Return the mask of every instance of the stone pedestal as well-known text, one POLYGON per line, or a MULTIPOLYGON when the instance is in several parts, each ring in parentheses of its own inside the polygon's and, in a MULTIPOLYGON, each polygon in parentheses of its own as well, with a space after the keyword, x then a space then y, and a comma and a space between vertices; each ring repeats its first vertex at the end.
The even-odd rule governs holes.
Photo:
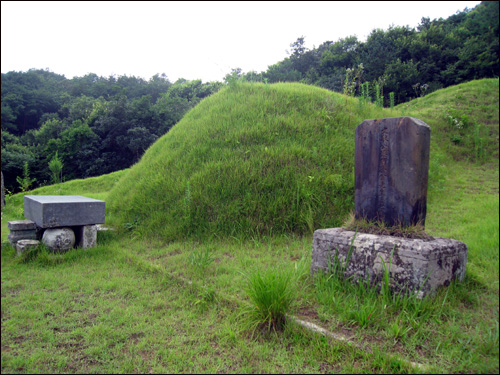
POLYGON ((85 249, 95 247, 97 242, 97 225, 87 225, 85 226, 81 226, 75 229, 75 233, 77 240, 76 246, 85 249))
POLYGON ((351 277, 353 281, 369 279, 371 284, 380 287, 384 279, 384 266, 390 274, 390 289, 395 292, 416 293, 419 298, 433 294, 440 286, 448 286, 452 280, 463 280, 466 269, 468 249, 466 244, 453 239, 435 238, 431 240, 415 239, 408 239, 390 236, 357 233, 339 228, 319 229, 314 232, 311 271, 312 275, 318 271, 328 272, 328 267, 335 264, 336 253, 345 270, 344 277, 351 277), (345 261, 350 253, 349 260, 345 261))

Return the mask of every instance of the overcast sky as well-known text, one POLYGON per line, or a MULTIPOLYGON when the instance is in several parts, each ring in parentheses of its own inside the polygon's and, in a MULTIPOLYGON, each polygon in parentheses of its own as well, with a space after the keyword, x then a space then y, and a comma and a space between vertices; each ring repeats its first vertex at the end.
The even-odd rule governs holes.
POLYGON ((376 27, 387 31, 390 25, 417 27, 422 17, 446 18, 466 8, 474 8, 480 1, 419 1, 287 2, 150 2, 146 1, 134 2, 89 2, 1 1, 1 72, 46 69, 69 78, 95 72, 99 76, 121 75, 134 76, 150 79, 156 73, 165 73, 172 82, 180 78, 208 81, 220 80, 234 68, 240 67, 244 72, 252 71, 261 72, 286 57, 291 43, 301 36, 305 37, 306 47, 312 48, 326 41, 334 41, 354 34, 363 42, 376 27))

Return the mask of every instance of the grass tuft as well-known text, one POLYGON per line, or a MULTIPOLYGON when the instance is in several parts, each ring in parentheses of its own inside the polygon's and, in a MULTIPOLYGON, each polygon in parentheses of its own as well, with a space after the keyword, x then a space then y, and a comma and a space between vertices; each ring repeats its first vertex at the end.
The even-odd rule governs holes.
POLYGON ((244 308, 243 313, 245 317, 247 327, 254 333, 257 328, 267 328, 267 330, 276 332, 284 329, 286 322, 286 316, 290 313, 294 302, 295 294, 292 285, 292 273, 282 269, 270 269, 266 271, 257 271, 245 276, 247 280, 247 285, 245 290, 250 300, 250 305, 244 308))
POLYGON ((203 272, 214 262, 215 258, 211 253, 208 247, 204 249, 193 249, 190 253, 188 259, 188 263, 198 272, 203 272))

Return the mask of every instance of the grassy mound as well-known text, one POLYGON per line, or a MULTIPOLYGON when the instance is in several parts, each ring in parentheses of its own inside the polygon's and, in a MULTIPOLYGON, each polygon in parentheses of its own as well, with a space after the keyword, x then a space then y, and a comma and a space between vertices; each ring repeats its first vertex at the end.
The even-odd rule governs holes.
POLYGON ((312 86, 286 83, 270 85, 238 83, 204 100, 147 151, 141 160, 109 195, 108 208, 117 214, 119 224, 135 223, 140 232, 151 235, 155 233, 164 238, 175 238, 191 235, 211 234, 242 237, 258 234, 303 233, 311 231, 318 226, 339 226, 353 205, 354 128, 364 119, 384 116, 384 111, 369 103, 361 104, 355 99, 312 86))
MULTIPOLYGON (((439 174, 440 163, 432 163, 432 158, 444 151, 435 148, 447 142, 457 152, 471 145, 453 142, 446 131, 434 131, 449 126, 445 112, 435 118, 435 111, 430 110, 431 115, 419 112, 414 103, 394 110, 378 108, 372 104, 315 87, 301 84, 287 83, 269 85, 238 82, 203 101, 148 150, 143 157, 110 192, 107 203, 114 225, 134 229, 138 233, 172 239, 190 236, 220 235, 250 238, 259 234, 308 233, 320 227, 340 226, 354 206, 354 129, 365 119, 417 114, 433 128, 431 154, 430 187, 433 183, 433 176, 439 174)), ((498 80, 483 80, 478 82, 496 81, 496 110, 498 113, 498 80)), ((456 87, 463 92, 469 92, 466 84, 456 87)), ((487 142, 483 142, 483 150, 488 148, 487 142)), ((441 97, 438 91, 433 100, 441 97)), ((443 92, 455 92, 449 88, 443 92)))

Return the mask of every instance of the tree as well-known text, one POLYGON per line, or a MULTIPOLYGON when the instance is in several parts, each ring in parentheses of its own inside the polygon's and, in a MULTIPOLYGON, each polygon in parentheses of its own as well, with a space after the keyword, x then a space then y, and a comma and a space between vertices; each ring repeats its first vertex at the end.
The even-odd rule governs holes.
POLYGON ((1 208, 4 208, 5 206, 5 190, 4 185, 3 170, 1 173, 1 204, 1 208))
POLYGON ((293 68, 292 62, 289 58, 285 58, 284 60, 273 65, 269 66, 267 71, 263 73, 263 77, 268 80, 269 83, 282 82, 299 82, 302 78, 302 74, 298 71, 293 68))
POLYGON ((127 146, 133 153, 135 156, 134 160, 138 161, 144 152, 158 137, 153 134, 151 134, 149 130, 144 127, 135 127, 127 131, 127 137, 123 139, 122 143, 128 143, 127 146))
POLYGON ((359 51, 360 45, 361 45, 356 36, 352 36, 340 39, 336 42, 328 46, 321 56, 320 68, 321 74, 328 75, 334 74, 340 70, 344 70, 349 67, 356 66, 360 63, 359 51))
POLYGON ((63 164, 61 160, 58 156, 58 152, 56 150, 56 153, 53 158, 49 161, 48 165, 50 170, 52 173, 52 181, 54 184, 62 182, 62 174, 63 164))
POLYGON ((189 100, 185 98, 173 95, 171 93, 161 94, 161 96, 155 104, 155 109, 157 112, 160 119, 161 124, 158 130, 158 135, 164 134, 181 119, 184 115, 191 107, 189 100))
POLYGON ((289 53, 292 57, 297 59, 301 56, 308 50, 305 46, 305 36, 300 36, 302 37, 298 37, 296 41, 290 44, 290 47, 292 47, 291 54, 289 51, 289 53))
POLYGON ((29 169, 28 164, 26 161, 24 164, 23 172, 23 176, 17 176, 16 181, 17 181, 22 192, 24 192, 28 191, 30 187, 36 180, 36 178, 30 178, 29 173, 29 169))
POLYGON ((232 68, 230 73, 226 74, 223 80, 224 80, 225 83, 230 85, 242 78, 242 69, 238 67, 239 68, 232 68))
POLYGON ((23 144, 22 143, 20 138, 6 131, 1 131, 1 169, 4 175, 4 184, 6 189, 14 193, 19 191, 19 185, 17 182, 17 177, 23 174, 25 162, 29 165, 34 164, 33 149, 23 144))
POLYGON ((305 47, 305 39, 303 35, 294 42, 289 46, 293 48, 290 55, 290 61, 293 69, 301 74, 301 79, 304 78, 308 71, 312 68, 318 69, 319 65, 319 57, 315 50, 310 50, 305 47))
POLYGON ((418 63, 415 63, 411 60, 407 62, 402 62, 399 58, 395 61, 390 63, 386 68, 384 73, 385 81, 385 86, 386 92, 395 92, 395 105, 409 100, 413 97, 418 97, 420 93, 415 93, 413 86, 417 84, 422 85, 426 83, 419 81, 418 63))

